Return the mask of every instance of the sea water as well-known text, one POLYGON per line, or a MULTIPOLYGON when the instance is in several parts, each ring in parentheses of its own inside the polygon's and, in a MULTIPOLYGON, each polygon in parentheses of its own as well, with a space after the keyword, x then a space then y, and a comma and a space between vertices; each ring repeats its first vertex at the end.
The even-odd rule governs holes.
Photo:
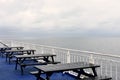
POLYGON ((28 38, 24 39, 19 39, 19 41, 21 41, 29 43, 44 45, 51 46, 66 48, 81 50, 85 50, 89 51, 102 53, 105 54, 109 54, 120 55, 120 37, 48 37, 44 38, 46 37, 42 38, 43 37, 39 38, 32 38, 28 39, 30 38, 26 39, 28 38))

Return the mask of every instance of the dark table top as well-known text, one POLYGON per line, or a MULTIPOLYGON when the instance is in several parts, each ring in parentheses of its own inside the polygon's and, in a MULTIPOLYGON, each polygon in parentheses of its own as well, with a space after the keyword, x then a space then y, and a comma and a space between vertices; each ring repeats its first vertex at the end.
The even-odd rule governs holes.
POLYGON ((100 67, 100 65, 97 65, 84 62, 75 62, 77 63, 72 63, 60 64, 52 65, 48 65, 38 66, 40 65, 34 67, 44 72, 51 72, 64 71, 70 70, 83 69, 96 67, 100 67))
POLYGON ((6 50, 6 52, 21 52, 30 51, 34 51, 36 50, 30 49, 25 49, 27 50, 23 49, 21 50, 6 50))
POLYGON ((1 50, 1 48, 3 49, 6 48, 4 49, 9 48, 25 48, 20 46, 15 46, 13 47, 0 47, 1 50))
POLYGON ((42 57, 53 56, 57 56, 53 54, 31 54, 29 55, 15 55, 16 58, 25 58, 38 57, 42 57))

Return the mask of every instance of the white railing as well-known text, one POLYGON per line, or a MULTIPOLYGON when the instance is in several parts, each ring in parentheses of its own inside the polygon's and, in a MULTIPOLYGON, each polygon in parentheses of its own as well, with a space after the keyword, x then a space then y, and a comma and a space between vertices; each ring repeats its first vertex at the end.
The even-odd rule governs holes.
POLYGON ((72 49, 62 48, 50 46, 40 45, 28 43, 21 42, 15 41, 11 41, 9 45, 12 46, 22 46, 26 48, 27 49, 35 49, 36 51, 36 53, 43 54, 48 53, 52 53, 57 55, 55 59, 55 60, 60 61, 61 61, 61 63, 79 62, 80 61, 88 62, 98 64, 102 67, 98 68, 98 75, 103 75, 110 76, 114 79, 112 80, 120 80, 120 68, 119 70, 120 66, 120 56, 116 55, 112 55, 108 54, 99 53, 87 51, 76 50, 72 49))

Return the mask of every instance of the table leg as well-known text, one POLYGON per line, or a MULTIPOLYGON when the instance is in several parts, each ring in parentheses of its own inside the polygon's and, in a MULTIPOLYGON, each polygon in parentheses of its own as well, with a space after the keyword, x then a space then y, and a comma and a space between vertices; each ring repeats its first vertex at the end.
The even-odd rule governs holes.
POLYGON ((54 58, 55 57, 51 56, 52 60, 52 62, 54 62, 54 58))
POLYGON ((16 61, 15 70, 17 70, 18 58, 16 58, 16 61))
POLYGON ((50 57, 46 57, 44 56, 43 60, 47 62, 49 62, 48 58, 50 57))
POLYGON ((92 69, 94 76, 97 76, 97 73, 95 67, 92 68, 92 69))
POLYGON ((49 80, 50 80, 50 76, 54 73, 46 73, 46 79, 49 80))
POLYGON ((12 56, 14 52, 10 52, 12 53, 8 54, 9 64, 11 63, 12 56))
POLYGON ((94 77, 94 75, 86 73, 83 69, 79 69, 81 70, 76 70, 76 71, 78 74, 77 78, 78 77, 79 78, 81 74, 82 74, 89 77, 94 77))
POLYGON ((8 53, 6 53, 6 63, 7 61, 8 53))
POLYGON ((26 58, 22 58, 24 59, 20 58, 19 62, 20 62, 21 71, 21 75, 23 75, 23 72, 25 71, 23 71, 26 66, 26 65, 21 64, 25 61, 26 58))
POLYGON ((9 65, 11 62, 11 60, 12 56, 10 55, 8 56, 9 60, 9 65))
POLYGON ((40 80, 41 71, 39 71, 38 74, 34 75, 36 76, 36 80, 40 80))

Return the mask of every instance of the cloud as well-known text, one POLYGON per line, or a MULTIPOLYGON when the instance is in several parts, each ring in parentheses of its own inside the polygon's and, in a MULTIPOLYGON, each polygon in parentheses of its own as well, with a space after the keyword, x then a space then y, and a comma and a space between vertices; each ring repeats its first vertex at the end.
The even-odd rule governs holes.
POLYGON ((16 32, 17 30, 21 30, 19 31, 27 34, 27 32, 34 32, 42 34, 40 31, 43 32, 52 33, 50 32, 57 33, 64 31, 62 32, 76 33, 74 32, 81 33, 90 33, 90 31, 94 31, 97 33, 96 31, 101 31, 115 33, 120 31, 120 27, 119 29, 120 23, 119 24, 120 16, 120 9, 119 11, 120 4, 119 6, 120 1, 118 0, 73 0, 49 0, 6 0, 0 0, 0 26, 2 30, 3 28, 9 30, 8 27, 13 28, 11 29, 12 33, 16 32))

